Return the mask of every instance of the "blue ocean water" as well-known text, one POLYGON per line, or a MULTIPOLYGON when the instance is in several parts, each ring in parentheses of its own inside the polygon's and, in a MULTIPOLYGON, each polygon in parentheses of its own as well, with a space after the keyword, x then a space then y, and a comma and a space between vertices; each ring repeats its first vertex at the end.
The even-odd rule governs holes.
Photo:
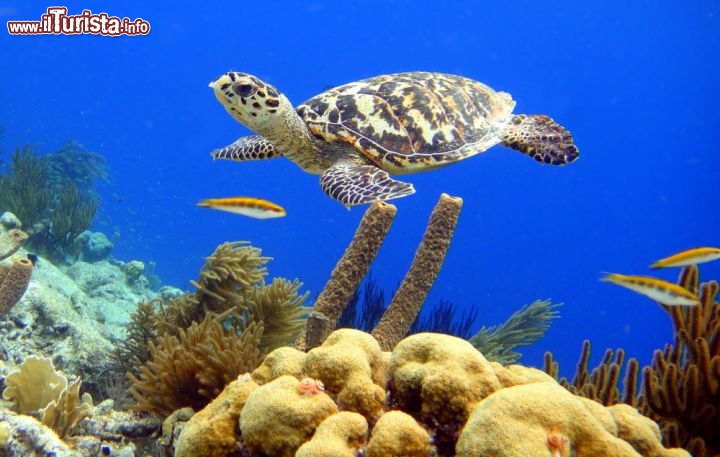
MULTIPOLYGON (((313 296, 319 292, 353 234, 364 209, 348 211, 322 193, 315 178, 285 159, 249 163, 213 162, 207 153, 250 132, 227 115, 206 85, 228 69, 254 73, 282 90, 296 104, 328 87, 379 74, 415 70, 438 71, 465 75, 514 94, 517 112, 548 114, 571 130, 582 153, 578 161, 566 167, 541 166, 523 155, 500 147, 442 170, 407 177, 418 189, 415 195, 395 201, 399 214, 372 270, 381 287, 396 288, 409 266, 431 210, 442 191, 465 199, 454 242, 427 303, 445 298, 462 307, 480 308, 478 326, 499 324, 521 306, 543 297, 565 304, 545 339, 523 351, 525 364, 541 365, 543 351, 552 349, 567 375, 572 373, 583 338, 592 340, 595 361, 606 347, 622 347, 647 364, 653 351, 672 340, 669 317, 651 300, 597 280, 604 271, 648 275, 650 262, 685 248, 720 245, 718 132, 720 128, 720 8, 716 2, 495 1, 422 2, 416 1, 147 3, 133 0, 114 4, 87 0, 62 3, 72 15, 87 10, 149 21, 152 31, 146 36, 14 36, 0 32, 0 123, 5 129, 0 156, 6 162, 14 147, 28 143, 49 154, 71 139, 105 156, 114 179, 101 187, 102 203, 93 228, 118 237, 113 255, 122 260, 154 261, 162 282, 188 289, 205 259, 221 241, 248 240, 275 259, 269 266, 271 276, 299 277, 313 296), (195 207, 202 198, 252 194, 285 206, 287 218, 261 221, 195 207)), ((50 5, 35 1, 0 5, 1 20, 38 20, 50 5)), ((719 262, 701 266, 701 279, 720 279, 719 262)), ((657 272, 662 279, 675 280, 676 270, 657 272)))

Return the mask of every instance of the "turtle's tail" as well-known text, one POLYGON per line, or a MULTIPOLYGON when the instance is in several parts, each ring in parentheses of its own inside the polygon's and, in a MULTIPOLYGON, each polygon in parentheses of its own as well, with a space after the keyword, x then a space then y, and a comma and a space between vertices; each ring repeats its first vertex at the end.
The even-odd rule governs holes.
POLYGON ((579 154, 578 148, 574 145, 571 133, 546 115, 514 115, 506 130, 503 140, 503 145, 524 153, 538 161, 546 164, 561 165, 570 163, 577 159, 579 154))

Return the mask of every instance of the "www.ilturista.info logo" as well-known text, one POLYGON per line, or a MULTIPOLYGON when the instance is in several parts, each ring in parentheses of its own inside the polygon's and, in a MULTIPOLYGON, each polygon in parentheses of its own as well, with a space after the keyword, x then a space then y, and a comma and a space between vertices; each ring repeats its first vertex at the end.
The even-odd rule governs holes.
POLYGON ((12 35, 77 34, 90 34, 110 36, 135 35, 147 35, 150 31, 150 24, 140 18, 133 20, 111 16, 106 13, 95 14, 86 9, 80 15, 68 15, 67 7, 49 7, 46 14, 41 15, 41 21, 7 21, 8 32, 12 35))

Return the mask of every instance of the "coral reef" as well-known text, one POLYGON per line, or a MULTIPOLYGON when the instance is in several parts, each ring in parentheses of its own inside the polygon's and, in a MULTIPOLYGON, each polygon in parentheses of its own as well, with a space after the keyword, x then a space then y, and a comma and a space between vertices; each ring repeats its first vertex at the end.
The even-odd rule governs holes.
POLYGON ((24 223, 30 236, 28 244, 51 259, 64 261, 66 255, 73 254, 76 247, 75 238, 89 228, 100 200, 92 188, 98 179, 110 179, 102 157, 94 153, 85 151, 76 143, 69 143, 59 151, 42 156, 38 155, 32 147, 19 148, 13 154, 8 175, 0 174, 0 209, 11 211, 24 223))
MULTIPOLYGON (((119 266, 106 262, 95 264, 79 262, 62 272, 44 257, 36 257, 27 291, 5 316, 0 316, 0 346, 3 350, 0 359, 0 375, 5 375, 15 366, 31 355, 51 357, 58 368, 83 378, 83 388, 95 395, 99 392, 99 387, 107 377, 105 372, 109 365, 108 354, 112 346, 110 341, 124 336, 124 325, 129 319, 131 308, 139 302, 155 296, 154 292, 146 288, 129 287, 119 266)), ((12 257, 25 257, 27 252, 22 249, 12 257)))
POLYGON ((492 367, 484 357, 466 341, 447 335, 423 333, 408 337, 396 346, 390 359, 389 370, 392 381, 390 401, 401 409, 424 421, 426 426, 435 429, 435 444, 441 452, 452 450, 455 436, 477 402, 501 387, 493 372, 492 367))
POLYGON ((113 243, 109 240, 105 234, 101 232, 96 232, 84 231, 75 238, 75 244, 78 250, 78 259, 87 262, 97 262, 108 259, 114 247, 113 243))
POLYGON ((138 455, 149 455, 148 448, 152 436, 157 434, 160 425, 146 418, 137 417, 129 413, 112 411, 108 403, 104 402, 93 409, 92 416, 85 419, 75 427, 71 442, 64 441, 52 430, 33 417, 16 413, 6 408, 0 408, 0 424, 8 431, 7 440, 0 444, 0 456, 44 457, 50 456, 59 457, 109 456, 124 457, 134 457, 138 455))
POLYGON ((537 382, 500 389, 481 401, 473 410, 457 441, 456 456, 467 457, 482 455, 507 456, 554 455, 570 455, 571 449, 576 457, 589 456, 626 456, 689 457, 688 453, 678 449, 664 449, 660 443, 658 426, 634 411, 624 410, 620 420, 616 418, 611 408, 606 409, 597 403, 573 395, 554 382, 537 382), (558 434, 566 449, 566 453, 556 453, 558 434), (620 428, 625 435, 620 436, 620 428))
POLYGON ((366 457, 398 456, 411 457, 424 457, 432 455, 432 439, 426 430, 415 421, 413 417, 401 411, 389 411, 382 415, 373 428, 372 435, 368 443, 366 457))
POLYGON ((329 417, 320 423, 311 440, 304 443, 295 453, 295 457, 356 457, 367 443, 368 423, 362 415, 346 411, 342 411, 329 417))
POLYGON ((638 404, 644 414, 657 421, 662 428, 665 441, 669 446, 682 446, 697 457, 720 455, 720 356, 720 304, 716 301, 719 287, 717 280, 699 284, 699 272, 697 266, 690 266, 681 272, 678 284, 690 291, 697 291, 701 306, 691 307, 678 307, 662 306, 671 316, 675 330, 674 343, 654 352, 652 364, 642 370, 643 385, 638 404))
POLYGON ((452 336, 426 333, 410 336, 400 342, 389 356, 378 351, 379 343, 370 335, 352 329, 341 329, 332 333, 323 344, 307 353, 283 347, 272 352, 257 370, 230 383, 217 399, 190 419, 176 440, 176 456, 204 455, 218 457, 245 455, 322 457, 337 456, 466 456, 571 455, 585 457, 604 455, 660 457, 690 457, 684 450, 662 448, 658 426, 624 404, 606 408, 598 403, 572 394, 541 371, 516 365, 507 367, 486 361, 481 354, 466 341, 452 336), (379 388, 388 399, 377 412, 368 417, 353 411, 342 392, 357 378, 379 388), (372 379, 387 379, 387 392, 372 379))

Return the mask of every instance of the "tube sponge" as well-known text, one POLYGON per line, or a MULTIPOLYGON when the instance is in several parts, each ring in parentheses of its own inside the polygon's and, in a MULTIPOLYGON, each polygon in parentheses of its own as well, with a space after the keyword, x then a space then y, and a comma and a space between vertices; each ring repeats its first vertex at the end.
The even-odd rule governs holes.
POLYGON ((372 333, 379 343, 383 350, 390 351, 407 334, 420 311, 431 288, 441 269, 455 229, 463 202, 462 198, 452 197, 443 192, 432 213, 422 240, 416 251, 412 264, 386 311, 372 333))
POLYGON ((394 205, 379 201, 373 203, 366 211, 360 223, 350 244, 332 272, 330 279, 318 297, 312 310, 307 319, 305 349, 308 350, 321 344, 334 328, 343 311, 368 271, 384 239, 389 231, 397 211, 394 205))
POLYGON ((18 259, 8 267, 0 266, 0 317, 4 316, 20 299, 27 289, 31 277, 33 265, 31 261, 27 259, 18 259))

